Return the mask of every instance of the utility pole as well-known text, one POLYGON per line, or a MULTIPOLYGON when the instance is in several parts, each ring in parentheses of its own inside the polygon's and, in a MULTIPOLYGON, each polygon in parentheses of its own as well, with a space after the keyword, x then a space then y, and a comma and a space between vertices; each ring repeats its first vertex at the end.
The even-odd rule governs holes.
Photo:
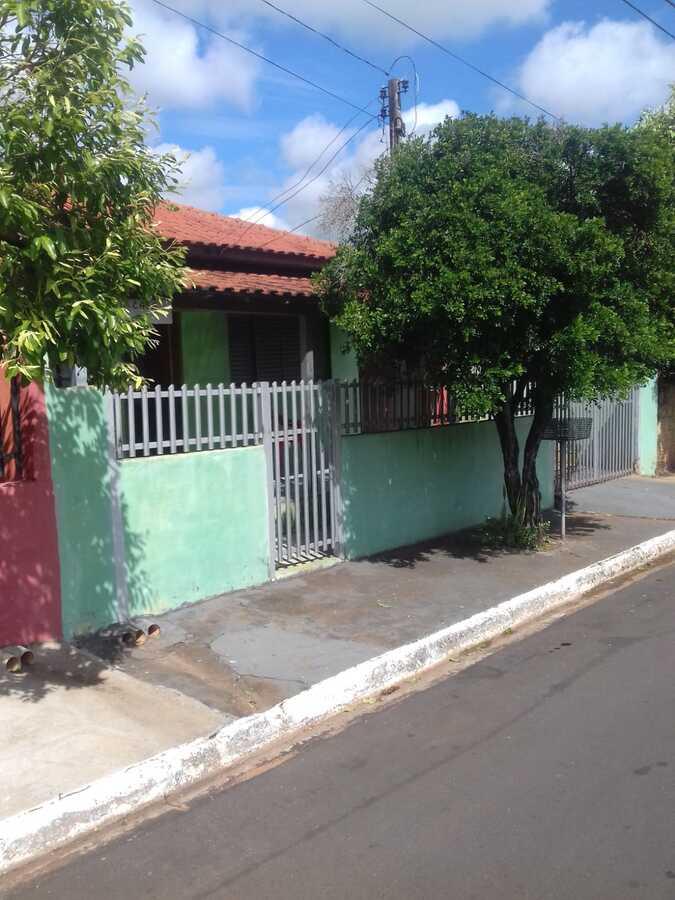
POLYGON ((395 78, 390 78, 386 88, 381 88, 380 95, 383 104, 381 114, 384 120, 389 119, 389 144, 390 154, 397 147, 406 132, 401 110, 401 94, 408 90, 408 81, 395 78))

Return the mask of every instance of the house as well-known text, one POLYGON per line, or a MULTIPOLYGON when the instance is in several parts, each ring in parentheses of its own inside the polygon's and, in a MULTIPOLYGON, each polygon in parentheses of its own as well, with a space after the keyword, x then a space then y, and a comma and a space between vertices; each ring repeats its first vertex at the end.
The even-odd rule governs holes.
MULTIPOLYGON (((159 384, 220 384, 330 378, 333 373, 329 324, 322 313, 310 279, 332 256, 336 250, 332 243, 250 223, 243 220, 176 204, 163 204, 156 214, 157 231, 166 239, 186 246, 189 285, 173 299, 171 316, 159 326, 159 343, 138 361, 141 374, 159 384)), ((333 340, 339 377, 357 377, 341 353, 338 339, 333 340)))

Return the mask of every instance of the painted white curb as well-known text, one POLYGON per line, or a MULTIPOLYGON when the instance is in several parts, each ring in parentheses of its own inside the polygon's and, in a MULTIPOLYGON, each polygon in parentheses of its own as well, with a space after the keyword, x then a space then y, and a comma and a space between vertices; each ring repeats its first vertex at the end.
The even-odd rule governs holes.
POLYGON ((96 781, 86 787, 0 821, 0 874, 65 844, 85 834, 212 775, 271 743, 283 738, 389 686, 430 668, 449 656, 501 635, 507 629, 520 625, 576 599, 613 578, 643 566, 675 548, 675 529, 599 562, 520 595, 419 640, 387 652, 329 678, 262 713, 237 720, 209 736, 180 745, 96 781))

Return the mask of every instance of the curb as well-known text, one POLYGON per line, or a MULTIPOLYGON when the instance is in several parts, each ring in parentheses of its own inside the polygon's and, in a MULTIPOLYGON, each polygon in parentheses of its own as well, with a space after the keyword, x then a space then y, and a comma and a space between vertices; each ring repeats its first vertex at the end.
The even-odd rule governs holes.
POLYGON ((90 832, 193 785, 257 751, 398 682, 425 671, 452 655, 502 635, 509 628, 516 627, 569 603, 618 576, 628 573, 675 549, 675 529, 511 599, 428 636, 375 657, 320 682, 264 712, 237 720, 210 735, 168 750, 98 780, 77 791, 52 799, 37 807, 0 820, 0 874, 54 850, 90 832))

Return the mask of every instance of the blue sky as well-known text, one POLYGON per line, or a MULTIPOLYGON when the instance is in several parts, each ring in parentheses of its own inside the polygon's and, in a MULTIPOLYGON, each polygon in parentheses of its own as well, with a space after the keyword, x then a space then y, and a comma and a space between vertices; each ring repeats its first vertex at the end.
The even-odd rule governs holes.
MULTIPOLYGON (((267 65, 147 0, 132 0, 136 32, 142 34, 148 51, 147 64, 132 75, 135 85, 159 111, 160 134, 152 136, 153 145, 191 154, 184 164, 184 201, 224 213, 263 216, 271 197, 297 180, 355 111, 267 65)), ((632 122, 642 107, 662 103, 675 76, 675 43, 618 0, 378 0, 379 4, 567 120, 593 125, 608 121, 632 122)), ((529 110, 509 95, 358 0, 274 0, 282 7, 388 71, 394 58, 404 53, 414 59, 419 76, 418 131, 461 109, 504 114, 529 110)), ((281 16, 260 0, 166 0, 169 4, 227 34, 361 106, 375 99, 386 77, 281 16)), ((292 228, 319 211, 320 197, 330 191, 330 179, 359 178, 382 149, 376 122, 359 133, 318 180, 263 221, 292 228)), ((664 0, 641 0, 641 9, 675 32, 675 10, 664 0)), ((323 162, 368 118, 360 114, 324 157, 323 162)), ((403 58, 393 70, 413 83, 411 62, 403 58)), ((412 124, 413 90, 404 100, 412 124)), ((315 233, 316 223, 302 230, 315 233)))

